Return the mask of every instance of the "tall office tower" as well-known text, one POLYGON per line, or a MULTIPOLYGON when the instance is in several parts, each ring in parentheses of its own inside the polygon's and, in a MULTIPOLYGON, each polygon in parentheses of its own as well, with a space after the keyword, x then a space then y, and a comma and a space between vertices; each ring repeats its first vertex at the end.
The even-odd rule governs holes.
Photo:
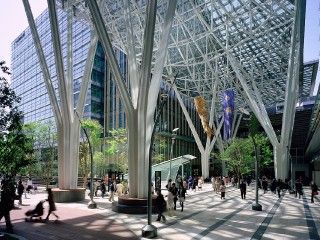
MULTIPOLYGON (((120 95, 115 82, 113 79, 112 75, 107 66, 106 70, 105 93, 105 110, 104 108, 105 116, 105 130, 108 131, 112 129, 121 128, 126 128, 126 119, 123 105, 121 102, 120 95)), ((121 73, 126 84, 128 84, 128 79, 127 74, 128 70, 127 63, 127 58, 126 54, 122 51, 118 49, 114 49, 114 53, 118 61, 121 73)))
MULTIPOLYGON (((45 121, 53 120, 53 114, 43 77, 33 40, 31 34, 29 27, 16 38, 12 44, 12 86, 17 95, 21 97, 20 109, 24 114, 24 123, 38 121, 45 121)), ((100 43, 97 48, 91 78, 85 105, 84 117, 98 120, 103 125, 104 103, 103 105, 105 71, 106 67, 104 53, 100 43)), ((84 72, 84 68, 89 46, 90 36, 90 30, 88 26, 81 22, 75 21, 73 29, 73 43, 74 51, 73 55, 74 59, 73 72, 73 96, 76 104, 79 96, 80 86, 84 72)), ((57 77, 51 36, 49 14, 47 9, 36 19, 36 24, 39 34, 48 66, 55 90, 57 91, 57 77)), ((58 18, 63 55, 66 59, 67 25, 67 16, 65 12, 58 8, 58 18)))
MULTIPOLYGON (((12 44, 12 86, 17 95, 21 97, 20 108, 24 115, 24 123, 38 121, 46 122, 50 120, 54 121, 53 114, 36 51, 29 27, 16 38, 12 44)), ((87 94, 84 113, 84 117, 98 120, 105 129, 104 137, 108 135, 108 131, 117 128, 126 128, 126 118, 123 105, 115 82, 106 62, 102 46, 98 43, 91 78, 91 82, 87 94)), ((199 157, 199 152, 196 145, 182 111, 173 91, 166 82, 161 82, 161 92, 165 93, 169 93, 169 98, 167 103, 163 110, 160 123, 157 127, 156 151, 162 155, 162 160, 168 160, 170 156, 171 130, 177 127, 180 128, 173 152, 173 158, 185 154, 191 154, 199 157)), ((73 96, 76 104, 79 96, 80 86, 84 72, 84 68, 87 57, 90 39, 90 28, 84 23, 79 21, 75 21, 73 31, 74 62, 73 71, 73 96)), ((57 77, 51 35, 49 14, 47 9, 36 20, 36 24, 55 89, 57 92, 57 77)), ((62 9, 58 9, 58 20, 62 45, 63 56, 66 57, 67 28, 67 15, 62 9)), ((115 53, 124 81, 128 83, 127 71, 128 73, 127 58, 125 53, 120 50, 115 48, 115 53)), ((200 121, 196 113, 191 99, 183 97, 189 111, 197 129, 201 129, 200 121)), ((196 165, 201 164, 198 158, 196 165)), ((202 129, 200 134, 203 137, 202 129)))

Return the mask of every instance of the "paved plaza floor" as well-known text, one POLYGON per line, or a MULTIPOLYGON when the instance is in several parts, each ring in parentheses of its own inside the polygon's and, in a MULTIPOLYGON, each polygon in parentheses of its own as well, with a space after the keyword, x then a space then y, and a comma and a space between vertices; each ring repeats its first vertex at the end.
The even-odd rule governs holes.
MULTIPOLYGON (((251 210, 251 205, 254 200, 253 186, 248 188, 246 201, 241 199, 239 189, 228 187, 225 200, 221 200, 219 194, 213 192, 210 184, 204 184, 203 191, 191 192, 186 196, 185 209, 181 212, 179 206, 172 217, 166 215, 167 223, 155 222, 156 215, 153 215, 153 223, 158 229, 158 239, 171 239, 176 240, 201 239, 205 240, 214 239, 220 240, 227 239, 270 239, 292 240, 320 239, 318 234, 320 211, 320 204, 319 199, 315 199, 315 203, 310 203, 310 191, 308 187, 304 188, 305 195, 300 200, 287 192, 283 193, 281 198, 269 192, 265 194, 260 189, 259 196, 259 201, 263 208, 261 212, 251 210)), ((40 200, 47 198, 45 193, 32 194, 29 199, 23 199, 23 206, 11 212, 11 216, 14 227, 14 233, 29 240, 56 239, 92 239, 96 240, 101 239, 141 239, 141 229, 146 223, 146 215, 131 215, 115 213, 111 209, 111 204, 107 198, 95 197, 94 199, 98 205, 98 209, 87 209, 88 199, 78 203, 57 203, 57 215, 59 215, 59 221, 54 221, 55 217, 51 215, 49 223, 33 222, 25 222, 24 214, 28 209, 32 209, 40 200)), ((0 224, 2 231, 5 226, 3 218, 0 224)))

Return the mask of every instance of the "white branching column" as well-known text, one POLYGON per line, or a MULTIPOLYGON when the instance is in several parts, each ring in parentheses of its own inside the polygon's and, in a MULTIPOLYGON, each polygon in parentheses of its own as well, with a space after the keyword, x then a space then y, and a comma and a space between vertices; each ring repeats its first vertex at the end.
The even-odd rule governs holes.
MULTIPOLYGON (((213 148, 218 136, 219 136, 221 128, 223 124, 223 118, 219 124, 218 128, 214 131, 214 136, 212 140, 208 135, 207 139, 206 144, 204 147, 201 141, 198 133, 187 110, 179 92, 178 91, 176 86, 174 84, 173 88, 176 94, 177 99, 181 107, 188 124, 189 127, 196 142, 198 148, 201 154, 201 164, 202 174, 203 178, 208 178, 209 176, 209 160, 210 154, 213 148)), ((213 125, 214 101, 214 96, 212 100, 211 107, 209 125, 212 129, 213 125)), ((215 96, 215 89, 213 95, 215 96)))
POLYGON ((246 72, 241 64, 224 45, 200 13, 198 9, 195 9, 195 12, 204 26, 212 35, 216 43, 224 50, 229 61, 230 65, 235 73, 237 78, 242 86, 245 98, 252 111, 255 115, 264 129, 272 145, 273 145, 274 155, 275 177, 283 180, 288 177, 289 170, 288 149, 291 143, 290 140, 291 139, 295 113, 295 105, 297 98, 297 94, 299 78, 299 72, 301 61, 301 56, 300 51, 301 46, 300 42, 301 34, 301 24, 303 20, 302 14, 302 10, 306 4, 305 0, 295 0, 295 13, 292 26, 292 34, 287 75, 285 106, 283 116, 283 122, 281 134, 279 141, 271 123, 270 119, 267 113, 266 108, 263 103, 262 98, 258 89, 255 85, 254 79, 249 79, 242 73, 246 72), (253 82, 252 86, 248 86, 248 82, 253 82))
POLYGON ((155 57, 155 62, 151 77, 151 63, 153 51, 154 35, 157 5, 155 1, 148 1, 146 10, 145 29, 144 34, 141 67, 140 71, 137 63, 133 29, 131 11, 131 6, 128 0, 124 0, 127 29, 127 49, 129 64, 130 95, 125 85, 116 59, 113 51, 112 44, 107 29, 96 1, 92 0, 87 2, 91 15, 93 25, 97 32, 106 54, 106 58, 116 83, 126 112, 128 133, 128 150, 129 192, 130 197, 146 198, 148 190, 148 182, 147 182, 149 150, 152 132, 154 125, 153 119, 158 95, 160 88, 160 84, 167 51, 168 41, 171 28, 176 7, 176 0, 169 1, 167 12, 163 22, 160 40, 158 44, 158 50, 155 57))
POLYGON ((56 70, 58 82, 58 93, 55 92, 44 53, 31 9, 28 0, 23 0, 25 10, 38 57, 44 78, 45 83, 56 122, 58 139, 58 183, 60 189, 77 189, 79 154, 79 145, 80 123, 78 117, 83 117, 84 105, 89 83, 91 76, 91 72, 97 44, 97 38, 95 34, 91 34, 90 46, 80 90, 79 98, 75 111, 73 107, 73 59, 72 36, 73 10, 72 6, 68 4, 67 9, 67 17, 68 25, 66 66, 64 66, 64 58, 62 53, 58 22, 55 1, 48 0, 48 4, 52 39, 55 59, 56 70), (59 97, 60 101, 57 100, 59 97))

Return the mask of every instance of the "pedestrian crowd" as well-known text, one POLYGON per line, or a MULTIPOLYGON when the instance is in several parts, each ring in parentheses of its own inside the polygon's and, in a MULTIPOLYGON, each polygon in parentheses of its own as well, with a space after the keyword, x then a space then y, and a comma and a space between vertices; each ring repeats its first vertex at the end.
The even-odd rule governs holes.
MULTIPOLYGON (((151 193, 156 194, 154 204, 154 208, 157 214, 157 221, 161 221, 166 222, 165 211, 169 217, 174 215, 178 208, 182 213, 185 207, 186 197, 189 192, 203 191, 204 180, 202 176, 190 176, 186 179, 179 176, 174 180, 169 179, 166 185, 166 194, 162 195, 161 188, 155 188, 151 183, 151 193)), ((15 206, 14 201, 17 200, 19 205, 22 205, 23 194, 25 194, 25 198, 31 197, 32 191, 35 192, 36 188, 30 177, 25 182, 21 178, 16 182, 11 178, 1 178, 0 213, 0 221, 4 216, 6 225, 6 232, 13 232, 13 226, 10 219, 10 212, 15 206)), ((287 190, 295 194, 296 198, 300 198, 304 195, 303 186, 304 180, 300 177, 294 182, 271 179, 263 176, 257 183, 258 188, 262 189, 265 195, 270 190, 272 194, 277 194, 280 199, 281 193, 287 190)), ((222 200, 226 199, 226 189, 230 186, 238 188, 240 192, 241 199, 246 199, 247 186, 251 185, 251 177, 242 178, 242 179, 235 177, 220 176, 214 177, 206 181, 211 181, 213 191, 220 196, 222 200)), ((108 201, 113 202, 115 194, 121 196, 128 193, 129 189, 126 182, 121 182, 115 178, 107 178, 103 180, 94 180, 93 185, 93 190, 92 195, 96 197, 100 196, 103 198, 108 195, 108 201)), ((51 188, 47 188, 48 198, 40 201, 35 208, 26 212, 26 221, 32 221, 35 219, 41 220, 43 213, 43 204, 48 201, 48 210, 47 215, 43 222, 48 221, 50 216, 54 215, 58 221, 59 217, 56 213, 56 208, 51 188)), ((318 185, 312 180, 310 184, 311 196, 310 202, 314 203, 315 196, 318 195, 318 185)), ((91 186, 91 180, 88 183, 89 190, 91 186)))

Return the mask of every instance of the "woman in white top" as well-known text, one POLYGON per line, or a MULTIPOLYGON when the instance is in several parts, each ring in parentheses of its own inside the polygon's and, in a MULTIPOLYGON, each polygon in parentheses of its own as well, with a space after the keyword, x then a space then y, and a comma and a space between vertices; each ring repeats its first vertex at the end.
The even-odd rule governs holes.
POLYGON ((29 194, 30 192, 30 190, 33 189, 33 183, 31 178, 30 177, 27 181, 27 186, 26 190, 29 194))
POLYGON ((172 216, 172 214, 174 207, 174 196, 172 192, 172 188, 169 188, 167 198, 167 205, 168 215, 171 216, 172 216))
POLYGON ((203 177, 200 177, 198 181, 198 190, 202 190, 203 182, 203 177))

